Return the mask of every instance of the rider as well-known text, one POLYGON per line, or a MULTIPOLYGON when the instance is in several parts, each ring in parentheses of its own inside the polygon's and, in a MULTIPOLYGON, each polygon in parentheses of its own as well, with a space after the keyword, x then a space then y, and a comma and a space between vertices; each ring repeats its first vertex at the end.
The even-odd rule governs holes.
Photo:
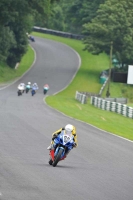
POLYGON ((44 92, 45 95, 49 89, 49 85, 47 84, 45 84, 43 88, 44 92))
POLYGON ((26 86, 26 88, 30 89, 31 87, 31 82, 28 82, 26 86))
POLYGON ((28 88, 32 87, 31 86, 31 82, 28 82, 26 86, 28 88))
POLYGON ((25 88, 25 84, 24 83, 20 83, 18 86, 18 90, 22 91, 24 94, 25 88))
MULTIPOLYGON (((46 149, 51 150, 53 147, 54 149, 54 140, 63 130, 67 133, 68 131, 70 133, 71 132, 74 137, 74 146, 72 147, 77 147, 78 146, 77 139, 76 129, 73 125, 69 124, 68 123, 65 127, 61 128, 52 134, 52 140, 50 146, 46 149)), ((68 152, 67 153, 68 155, 68 152)))
POLYGON ((32 89, 36 90, 35 91, 39 89, 38 85, 36 84, 38 83, 33 83, 32 88, 32 89))

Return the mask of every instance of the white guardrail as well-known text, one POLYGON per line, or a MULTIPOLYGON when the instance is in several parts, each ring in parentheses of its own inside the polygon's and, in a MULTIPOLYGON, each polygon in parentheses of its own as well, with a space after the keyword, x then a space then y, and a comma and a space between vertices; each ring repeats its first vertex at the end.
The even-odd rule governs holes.
MULTIPOLYGON (((124 104, 117 102, 116 102, 105 100, 101 98, 93 96, 91 96, 91 104, 103 110, 105 110, 117 113, 122 115, 126 117, 132 118, 133 120, 133 107, 129 107, 124 104)), ((81 93, 77 91, 76 92, 75 99, 82 103, 83 104, 87 103, 87 95, 81 93)), ((115 98, 114 99, 115 101, 115 98)))
MULTIPOLYGON (((75 98, 77 100, 83 104, 87 103, 87 96, 88 98, 87 93, 86 94, 76 91, 75 98)), ((101 96, 102 93, 108 81, 108 77, 107 79, 102 86, 100 90, 99 94, 96 95, 97 97, 97 95, 100 96, 101 96)), ((90 92, 90 96, 95 96, 94 94, 91 94, 90 92)))
MULTIPOLYGON (((129 107, 124 104, 127 103, 127 99, 123 98, 109 98, 103 99, 92 94, 90 97, 91 97, 91 104, 103 110, 112 111, 110 112, 115 112, 122 115, 126 117, 132 118, 133 120, 133 107, 129 107)), ((82 104, 86 104, 87 102, 88 97, 87 94, 84 94, 80 92, 76 91, 75 99, 82 103, 82 104)), ((101 89, 98 95, 101 96, 102 93, 106 85, 108 80, 106 80, 101 89)))
POLYGON ((133 119, 133 107, 129 107, 123 104, 116 102, 107 101, 97 97, 91 96, 91 104, 95 106, 96 107, 101 108, 99 109, 110 111, 115 112, 122 115, 133 119))
POLYGON ((87 96, 86 95, 81 93, 77 91, 76 92, 75 99, 79 101, 79 103, 80 101, 82 105, 83 104, 87 103, 87 96))

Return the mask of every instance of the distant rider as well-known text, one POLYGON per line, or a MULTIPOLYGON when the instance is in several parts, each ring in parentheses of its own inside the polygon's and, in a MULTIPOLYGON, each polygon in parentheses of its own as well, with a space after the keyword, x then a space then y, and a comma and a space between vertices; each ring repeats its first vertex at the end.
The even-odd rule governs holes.
POLYGON ((32 89, 36 90, 35 91, 39 89, 38 85, 36 84, 38 83, 33 83, 32 88, 32 89))
POLYGON ((31 89, 31 82, 28 82, 26 86, 26 88, 31 89))
POLYGON ((25 90, 27 94, 31 88, 31 82, 28 82, 26 86, 26 90, 25 90))
POLYGON ((24 83, 20 83, 18 86, 18 90, 20 90, 23 94, 25 90, 25 84, 24 83))
POLYGON ((44 94, 46 94, 49 89, 49 85, 47 84, 45 84, 43 88, 44 94))
MULTIPOLYGON (((61 128, 52 134, 52 140, 50 146, 46 149, 50 150, 54 148, 55 148, 56 143, 55 145, 54 140, 63 130, 67 133, 72 133, 72 134, 74 137, 74 146, 72 147, 77 147, 78 145, 77 138, 76 129, 73 125, 69 124, 68 123, 65 127, 61 128)), ((68 151, 67 154, 69 153, 68 151)))

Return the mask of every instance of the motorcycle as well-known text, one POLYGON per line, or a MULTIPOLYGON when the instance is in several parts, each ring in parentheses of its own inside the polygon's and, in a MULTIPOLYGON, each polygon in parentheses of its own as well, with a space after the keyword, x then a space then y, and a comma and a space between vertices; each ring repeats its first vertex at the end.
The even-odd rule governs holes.
POLYGON ((45 84, 43 90, 44 95, 48 92, 49 88, 49 85, 47 84, 45 84))
POLYGON ((33 42, 35 42, 35 38, 32 36, 30 36, 29 39, 33 42))
POLYGON ((47 93, 48 89, 45 89, 44 87, 43 91, 44 95, 47 93))
POLYGON ((26 88, 25 92, 26 91, 27 94, 29 92, 30 88, 31 87, 27 85, 26 88))
POLYGON ((34 88, 32 88, 31 93, 32 96, 34 96, 36 92, 34 88))
POLYGON ((28 88, 26 88, 25 92, 28 93, 30 89, 28 88))
POLYGON ((19 85, 18 88, 18 93, 17 91, 18 95, 19 96, 23 94, 25 89, 24 86, 19 85))
POLYGON ((74 137, 71 132, 70 134, 67 133, 66 135, 65 131, 62 131, 54 140, 55 148, 51 149, 49 154, 49 156, 50 154, 49 165, 53 165, 51 166, 56 167, 56 165, 57 165, 59 161, 64 160, 66 157, 67 152, 71 150, 73 148, 74 144, 74 137))

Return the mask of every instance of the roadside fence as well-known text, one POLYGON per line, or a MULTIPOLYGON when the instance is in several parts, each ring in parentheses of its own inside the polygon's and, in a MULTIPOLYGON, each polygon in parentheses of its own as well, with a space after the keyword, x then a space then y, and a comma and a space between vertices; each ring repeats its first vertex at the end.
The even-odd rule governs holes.
POLYGON ((108 82, 108 77, 102 86, 99 93, 99 96, 101 96, 103 91, 105 87, 108 82))
POLYGON ((88 97, 94 96, 99 97, 99 94, 92 93, 86 92, 80 92, 76 91, 75 98, 77 100, 83 104, 86 104, 88 99, 88 97))
POLYGON ((45 28, 34 26, 33 29, 33 31, 44 33, 53 35, 60 36, 67 38, 78 39, 76 40, 81 40, 85 37, 82 35, 74 34, 66 32, 59 31, 45 28))
MULTIPOLYGON (((103 110, 112 111, 110 112, 115 112, 122 115, 126 117, 132 118, 133 120, 133 108, 131 107, 129 107, 122 103, 110 101, 100 98, 92 96, 91 97, 91 104, 103 110)), ((115 98, 116 101, 116 99, 118 100, 121 98, 117 99, 119 98, 115 98)), ((123 100, 125 99, 123 98, 122 98, 123 100)))

